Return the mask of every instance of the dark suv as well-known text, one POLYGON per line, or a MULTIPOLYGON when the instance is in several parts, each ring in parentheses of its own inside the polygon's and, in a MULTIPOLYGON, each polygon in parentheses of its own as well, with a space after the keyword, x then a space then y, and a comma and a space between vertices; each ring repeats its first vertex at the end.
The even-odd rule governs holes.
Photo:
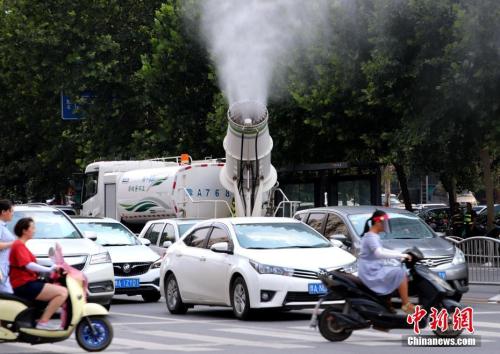
POLYGON ((297 212, 294 217, 300 220, 330 239, 341 241, 346 249, 357 256, 360 250, 361 238, 366 221, 376 209, 383 210, 389 214, 389 220, 392 232, 380 234, 384 247, 402 252, 412 247, 417 247, 421 250, 425 257, 421 262, 426 265, 458 290, 455 299, 459 301, 463 293, 468 292, 468 269, 463 252, 443 238, 438 236, 424 221, 413 213, 400 209, 366 206, 345 207, 341 206, 309 209, 297 212))

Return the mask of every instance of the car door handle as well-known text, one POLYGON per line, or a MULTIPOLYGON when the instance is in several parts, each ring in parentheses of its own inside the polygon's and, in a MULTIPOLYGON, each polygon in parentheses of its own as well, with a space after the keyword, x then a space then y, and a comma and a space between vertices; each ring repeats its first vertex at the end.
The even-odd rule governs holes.
POLYGON ((206 260, 206 258, 204 257, 200 257, 200 261, 203 262, 207 261, 206 260))
POLYGON ((182 257, 182 253, 178 252, 174 254, 177 256, 175 257, 182 257))

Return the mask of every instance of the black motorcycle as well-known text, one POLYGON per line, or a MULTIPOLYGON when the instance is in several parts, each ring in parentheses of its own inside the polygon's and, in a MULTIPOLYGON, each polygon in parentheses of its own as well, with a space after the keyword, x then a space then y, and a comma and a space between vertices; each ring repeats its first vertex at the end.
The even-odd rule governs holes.
MULTIPOLYGON (((413 329, 413 324, 407 323, 407 314, 399 313, 392 308, 390 302, 390 296, 381 296, 375 293, 363 284, 359 278, 352 274, 338 270, 329 272, 323 270, 317 275, 329 291, 321 297, 315 308, 311 321, 311 327, 318 327, 323 337, 330 341, 342 341, 347 339, 354 330, 370 328, 385 331, 392 329, 413 329), (338 301, 339 297, 345 299, 345 303, 340 305, 334 305, 327 307, 319 315, 321 304, 325 301, 334 299, 338 301)), ((453 330, 452 316, 456 308, 462 309, 462 305, 450 298, 455 294, 455 290, 445 281, 427 267, 418 262, 423 259, 423 255, 418 249, 414 248, 405 252, 412 256, 412 260, 404 262, 409 271, 409 294, 418 297, 418 304, 427 311, 427 315, 420 321, 420 328, 427 326, 432 306, 439 311, 444 308, 448 312, 449 323, 448 330, 443 331, 439 328, 433 331, 437 336, 451 338, 458 337, 464 330, 453 330)))

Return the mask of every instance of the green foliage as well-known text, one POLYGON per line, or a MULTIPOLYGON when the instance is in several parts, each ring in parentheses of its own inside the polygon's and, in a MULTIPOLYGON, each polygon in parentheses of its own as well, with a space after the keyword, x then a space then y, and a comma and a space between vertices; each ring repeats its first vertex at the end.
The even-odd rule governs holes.
MULTIPOLYGON (((98 159, 146 158, 190 153, 195 158, 223 156, 222 141, 227 129, 226 117, 227 103, 219 89, 214 65, 200 38, 197 0, 106 0, 88 2, 0 0, 0 155, 0 196, 18 199, 43 199, 64 189, 72 172, 81 171, 88 162, 98 159), (89 102, 80 101, 85 120, 70 122, 60 120, 60 95, 62 91, 76 100, 83 91, 90 91, 96 96, 89 102)), ((292 53, 279 66, 287 72, 285 81, 274 82, 275 95, 269 100, 270 130, 274 142, 273 163, 278 166, 304 162, 349 161, 372 161, 403 166, 399 171, 434 172, 466 189, 478 185, 480 151, 489 150, 494 168, 498 170, 500 130, 499 108, 500 82, 500 2, 493 0, 335 0, 330 2, 330 27, 322 32, 316 44, 310 48, 292 53)))

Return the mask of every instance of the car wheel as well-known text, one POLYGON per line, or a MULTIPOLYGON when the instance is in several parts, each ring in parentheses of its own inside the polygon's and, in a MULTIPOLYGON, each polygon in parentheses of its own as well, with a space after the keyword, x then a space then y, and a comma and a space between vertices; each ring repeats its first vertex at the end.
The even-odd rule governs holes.
POLYGON ((144 301, 149 303, 156 302, 161 298, 161 294, 158 292, 146 292, 148 293, 144 293, 141 295, 144 301))
POLYGON ((183 302, 181 298, 179 289, 177 281, 173 273, 170 273, 167 278, 165 282, 165 295, 167 308, 170 313, 175 314, 185 314, 188 310, 187 306, 183 302))
POLYGON ((463 294, 461 293, 455 293, 454 295, 450 297, 453 300, 457 302, 460 302, 463 296, 463 294))
POLYGON ((249 318, 250 312, 250 302, 248 290, 245 282, 242 277, 237 277, 233 283, 231 289, 231 303, 234 315, 241 320, 245 320, 249 318))

